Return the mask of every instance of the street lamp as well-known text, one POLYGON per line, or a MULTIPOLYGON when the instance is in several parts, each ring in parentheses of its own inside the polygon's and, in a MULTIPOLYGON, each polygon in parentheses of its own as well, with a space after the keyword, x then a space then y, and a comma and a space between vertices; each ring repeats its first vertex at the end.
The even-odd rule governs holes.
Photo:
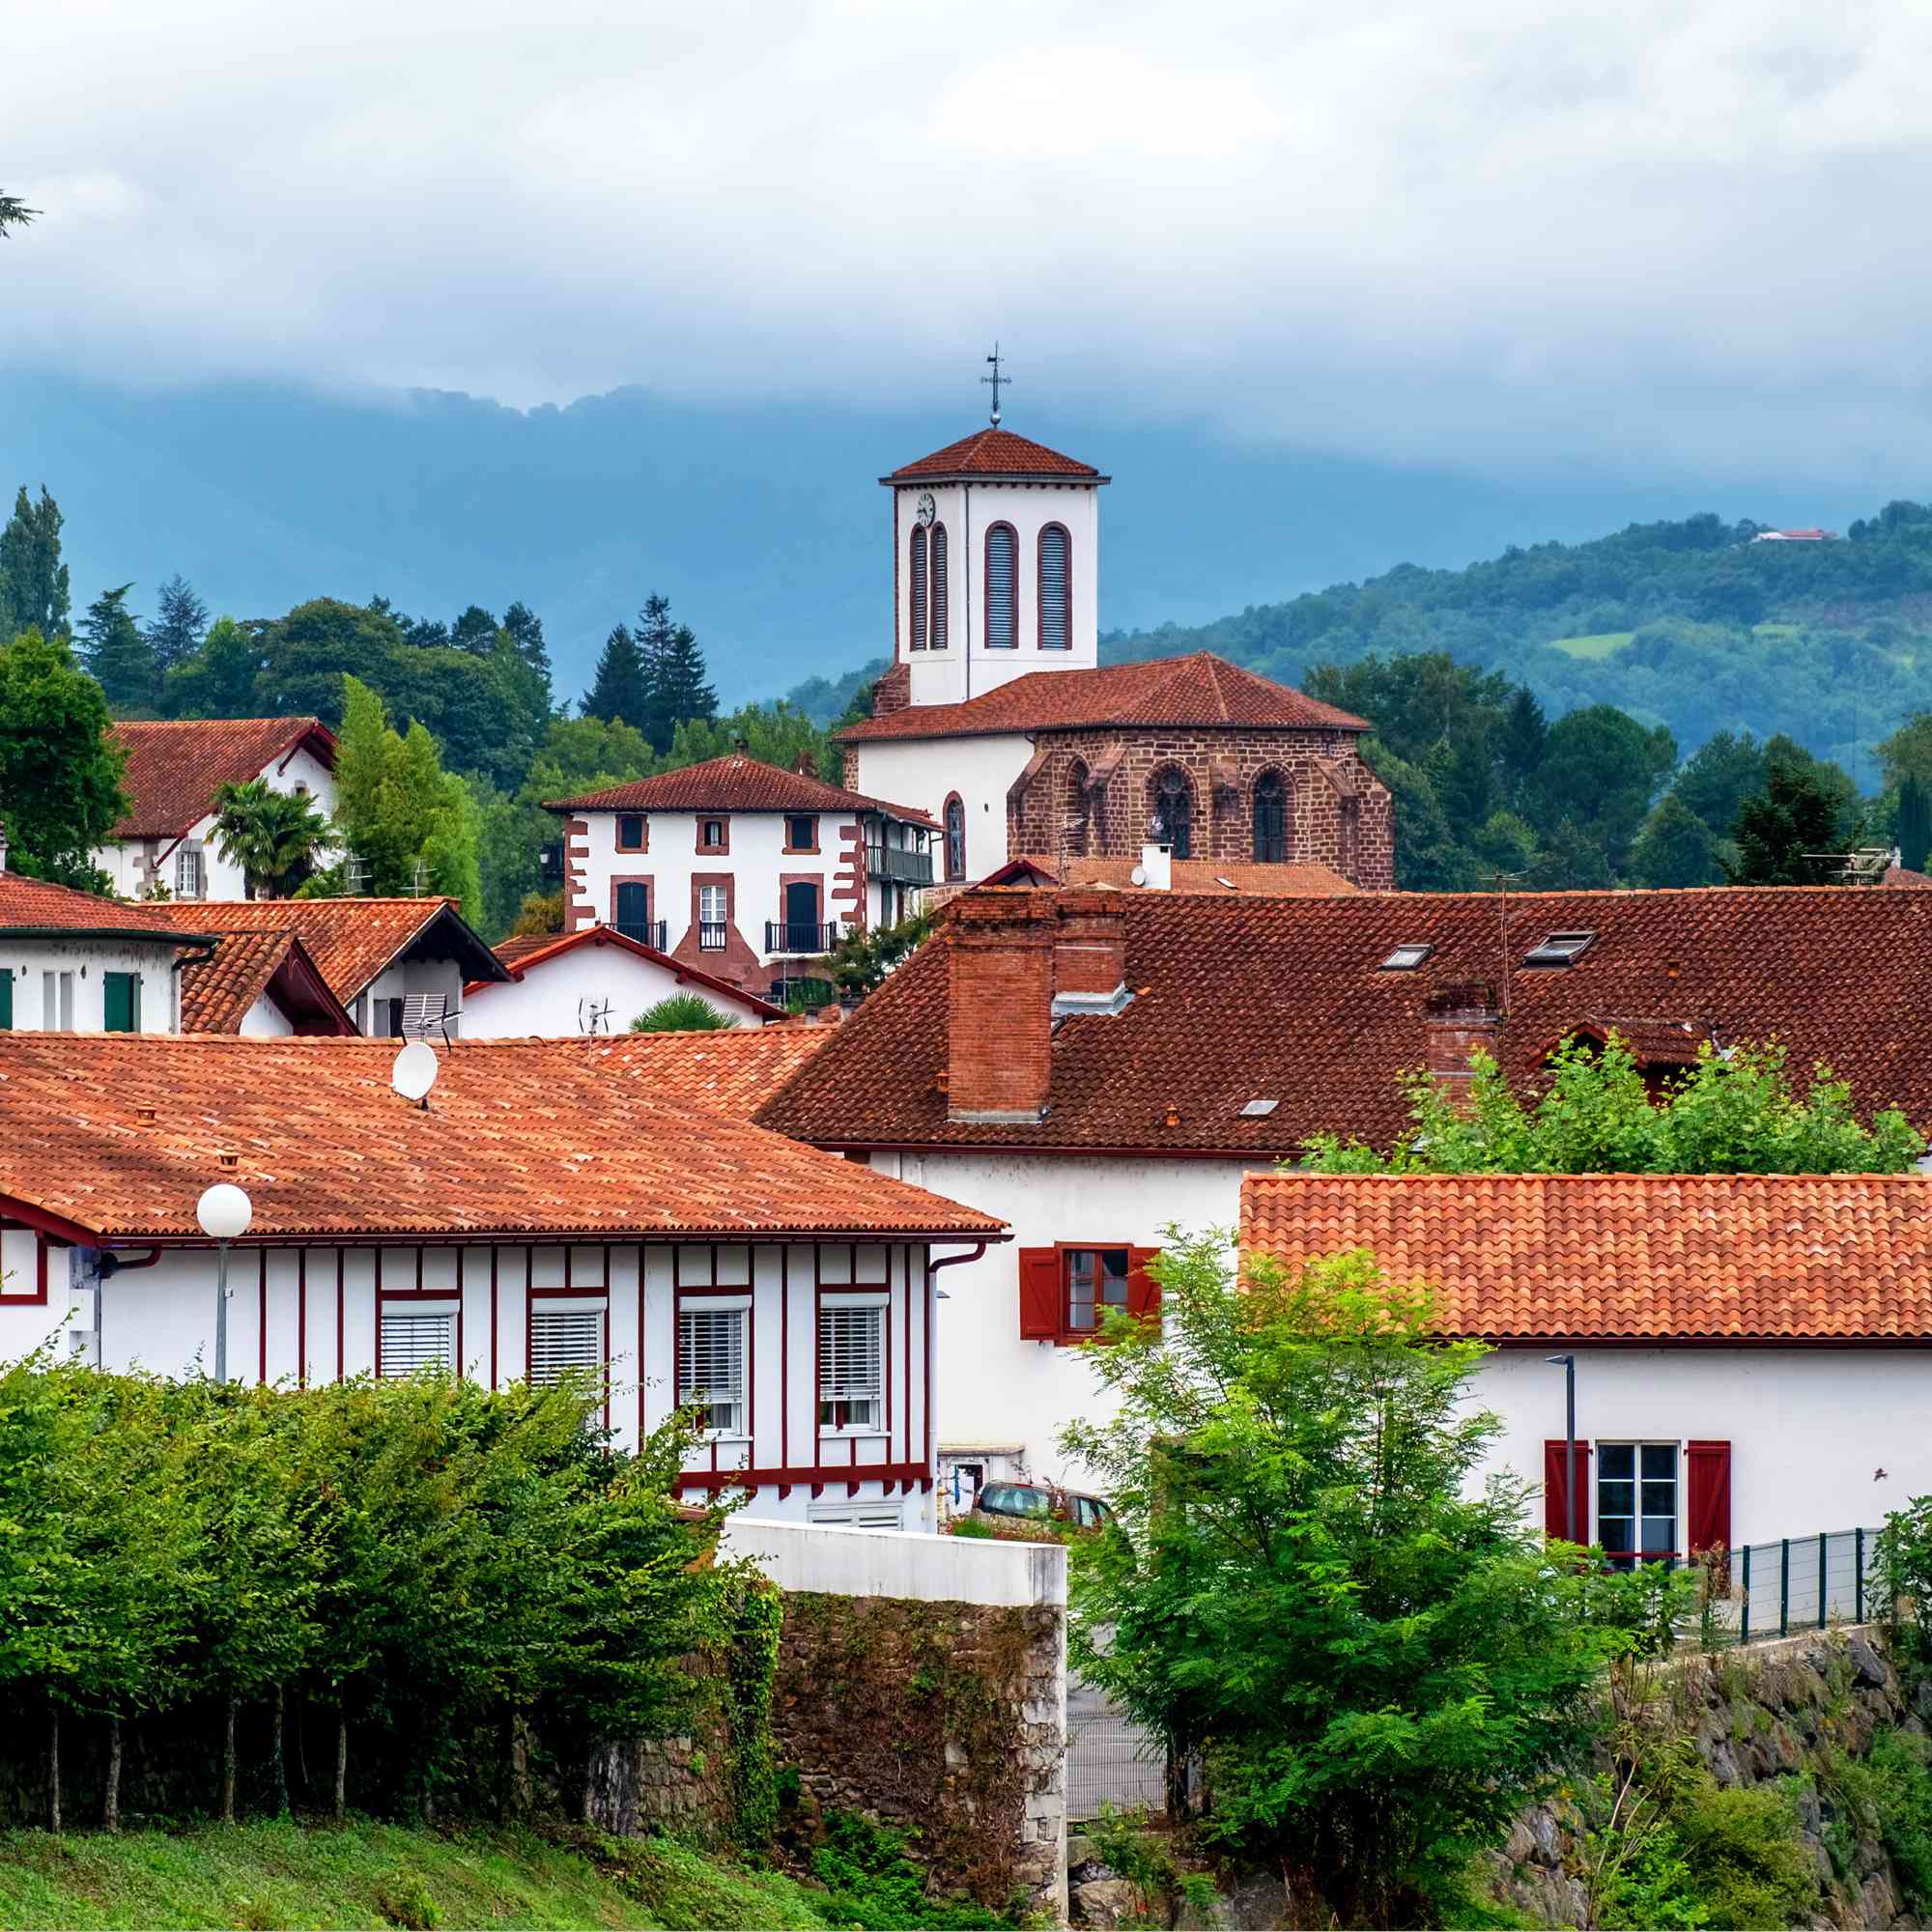
POLYGON ((1566 1374, 1565 1503, 1566 1507, 1566 1540, 1572 1544, 1577 1543, 1576 1426, 1576 1358, 1573 1353, 1546 1357, 1548 1364, 1564 1366, 1566 1374))
POLYGON ((197 1201, 196 1217, 202 1232, 215 1241, 217 1250, 217 1293, 215 1330, 214 1378, 219 1384, 226 1381, 227 1304, 227 1262, 230 1243, 246 1232, 252 1217, 252 1204, 243 1189, 232 1183, 217 1183, 208 1188, 197 1201))

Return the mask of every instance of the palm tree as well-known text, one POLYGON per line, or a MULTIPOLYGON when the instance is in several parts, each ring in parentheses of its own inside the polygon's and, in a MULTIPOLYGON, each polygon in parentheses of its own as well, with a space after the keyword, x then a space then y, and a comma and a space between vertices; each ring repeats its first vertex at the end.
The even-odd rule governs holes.
POLYGON ((315 869, 318 857, 331 839, 330 828, 307 795, 277 792, 258 778, 242 783, 226 782, 215 792, 215 838, 223 859, 242 868, 249 897, 284 897, 315 869))
POLYGON ((667 997, 638 1015, 631 1023, 631 1032, 687 1032, 731 1029, 736 1022, 701 997, 691 993, 680 993, 667 997))

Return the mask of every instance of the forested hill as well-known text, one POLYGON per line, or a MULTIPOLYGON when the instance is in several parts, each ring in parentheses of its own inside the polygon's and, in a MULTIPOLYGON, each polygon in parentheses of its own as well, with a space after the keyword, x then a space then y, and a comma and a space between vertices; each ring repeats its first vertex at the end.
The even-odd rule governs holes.
POLYGON ((1720 730, 1783 733, 1873 784, 1873 747, 1911 713, 1932 708, 1932 506, 1900 500, 1830 542, 1750 542, 1763 525, 1724 523, 1714 515, 1640 526, 1588 543, 1544 543, 1453 571, 1402 566, 1376 578, 1249 609, 1206 625, 1106 635, 1102 658, 1114 662, 1208 649, 1293 686, 1317 668, 1419 651, 1447 651, 1463 664, 1503 671, 1531 689, 1550 716, 1604 701, 1650 724, 1665 724, 1686 754, 1720 730))

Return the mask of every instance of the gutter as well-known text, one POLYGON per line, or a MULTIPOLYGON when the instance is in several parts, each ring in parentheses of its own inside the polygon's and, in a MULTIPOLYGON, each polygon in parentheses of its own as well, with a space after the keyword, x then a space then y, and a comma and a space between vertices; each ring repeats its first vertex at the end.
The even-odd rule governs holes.
POLYGON ((219 935, 181 933, 166 929, 103 925, 86 927, 61 926, 12 925, 0 929, 0 938, 37 940, 70 943, 79 940, 101 939, 169 945, 178 949, 191 944, 213 947, 219 935))

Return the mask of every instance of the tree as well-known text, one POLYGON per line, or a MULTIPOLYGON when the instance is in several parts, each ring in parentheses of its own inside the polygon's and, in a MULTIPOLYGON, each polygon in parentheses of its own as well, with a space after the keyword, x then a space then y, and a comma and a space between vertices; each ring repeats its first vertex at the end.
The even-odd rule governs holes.
POLYGON ((540 671, 547 688, 553 671, 540 618, 520 600, 510 605, 503 616, 501 628, 532 669, 540 671))
POLYGON ((668 750, 655 762, 656 770, 670 771, 724 755, 742 747, 748 755, 787 770, 799 770, 804 759, 808 768, 834 784, 839 782, 843 768, 842 750, 810 719, 781 699, 763 704, 750 704, 724 718, 685 720, 674 728, 668 750))
POLYGON ((668 599, 653 592, 639 613, 636 639, 641 662, 644 712, 637 721, 657 753, 668 750, 679 726, 691 721, 714 719, 718 707, 715 692, 707 681, 704 658, 689 626, 670 621, 668 599))
POLYGON ((207 632, 210 611, 179 572, 165 580, 157 594, 157 616, 147 628, 147 639, 163 676, 192 658, 201 650, 207 632))
POLYGON ((1631 875, 1636 885, 1653 888, 1683 887, 1719 883, 1723 875, 1723 861, 1713 830, 1685 804, 1674 787, 1653 811, 1631 853, 1631 875))
POLYGON ((1830 883, 1836 870, 1835 856, 1844 850, 1847 830, 1842 821, 1842 803, 1811 760, 1779 753, 1769 755, 1764 789, 1741 803, 1732 830, 1739 857, 1726 868, 1731 884, 1811 885, 1830 883))
POLYGON ((164 672, 161 709, 170 718, 225 718, 257 716, 257 686, 265 665, 259 632, 224 615, 210 628, 199 650, 164 672))
POLYGON ((64 518, 43 484, 38 503, 30 501, 25 485, 19 488, 12 517, 0 532, 0 641, 34 628, 49 639, 65 638, 70 628, 70 580, 68 568, 61 560, 60 532, 64 518))
POLYGON ((1111 1497, 1120 1522, 1071 1552, 1069 1658, 1084 1677, 1180 1749, 1199 1751, 1214 1803, 1202 1830, 1243 1862, 1302 1875, 1316 1896, 1291 1923, 1435 1924, 1469 1860, 1501 1840, 1518 1811, 1586 1753, 1590 1693, 1624 1634, 1597 1620, 1587 1567, 1554 1567, 1526 1515, 1528 1485, 1504 1475, 1474 1483, 1502 1425, 1467 1400, 1484 1344, 1441 1338, 1426 1293, 1391 1282, 1365 1250, 1312 1261, 1296 1275, 1258 1259, 1235 1281, 1224 1236, 1175 1236, 1154 1267, 1162 1293, 1155 1321, 1109 1312, 1107 1344, 1089 1352, 1113 1421, 1073 1425, 1061 1439, 1111 1497))
POLYGON ((1923 871, 1932 853, 1932 790, 1925 781, 1915 775, 1904 780, 1899 789, 1896 817, 1897 840, 1902 866, 1911 870, 1923 871))
POLYGON ((1923 782, 1932 782, 1932 712, 1917 711, 1876 747, 1886 781, 1897 786, 1909 778, 1917 778, 1923 782))
POLYGON ((1599 704, 1567 714, 1549 728, 1536 786, 1550 819, 1572 818, 1600 838, 1610 872, 1621 876, 1626 867, 1630 848, 1662 782, 1678 761, 1673 736, 1662 725, 1649 730, 1613 706, 1599 704))
POLYGON ((77 666, 68 645, 30 630, 0 649, 0 815, 9 842, 9 865, 19 871, 87 891, 107 892, 111 883, 94 864, 92 857, 128 809, 121 784, 126 753, 109 737, 110 716, 100 686, 77 666))
POLYGON ((119 713, 153 711, 160 695, 160 668, 153 645, 126 606, 126 596, 132 587, 130 582, 103 592, 89 607, 79 628, 83 661, 105 694, 109 704, 119 713))
POLYGON ((825 957, 834 982, 844 994, 863 996, 883 983, 884 980, 930 935, 933 922, 931 914, 920 911, 894 924, 845 934, 825 957))
POLYGON ((1719 731, 1707 740, 1678 772, 1670 790, 1718 838, 1727 837, 1743 800, 1763 788, 1767 749, 1748 732, 1719 731))
POLYGON ((643 660, 635 635, 621 622, 610 632, 594 673, 593 685, 581 703, 582 715, 609 723, 622 722, 644 731, 650 699, 645 687, 643 660))
POLYGON ((464 610, 450 627, 449 641, 452 646, 478 655, 487 655, 495 645, 498 631, 497 619, 490 611, 472 603, 464 610))
POLYGON ((215 838, 223 859, 242 868, 248 897, 270 899, 286 897, 313 872, 331 837, 329 827, 307 795, 276 791, 260 778, 242 782, 226 781, 214 792, 215 838))
POLYGON ((1912 1169, 1927 1143, 1895 1107, 1880 1108, 1861 1125, 1847 1087, 1821 1065, 1802 1097, 1792 1090, 1781 1046, 1743 1044, 1720 1053, 1705 1042, 1693 1065, 1654 1096, 1628 1044, 1613 1032, 1605 1044, 1568 1041, 1552 1055, 1540 1085, 1518 1094, 1487 1053, 1471 1056, 1472 1080, 1461 1105, 1423 1071, 1404 1076, 1412 1124, 1386 1152, 1323 1133, 1308 1143, 1308 1164, 1314 1171, 1356 1173, 1903 1173, 1912 1169))
POLYGON ((697 994, 680 993, 668 996, 637 1015, 630 1023, 630 1031, 637 1033, 662 1033, 727 1030, 736 1026, 736 1021, 697 994))
POLYGON ((0 194, 0 237, 4 237, 12 228, 29 226, 42 211, 27 207, 18 196, 0 194))

